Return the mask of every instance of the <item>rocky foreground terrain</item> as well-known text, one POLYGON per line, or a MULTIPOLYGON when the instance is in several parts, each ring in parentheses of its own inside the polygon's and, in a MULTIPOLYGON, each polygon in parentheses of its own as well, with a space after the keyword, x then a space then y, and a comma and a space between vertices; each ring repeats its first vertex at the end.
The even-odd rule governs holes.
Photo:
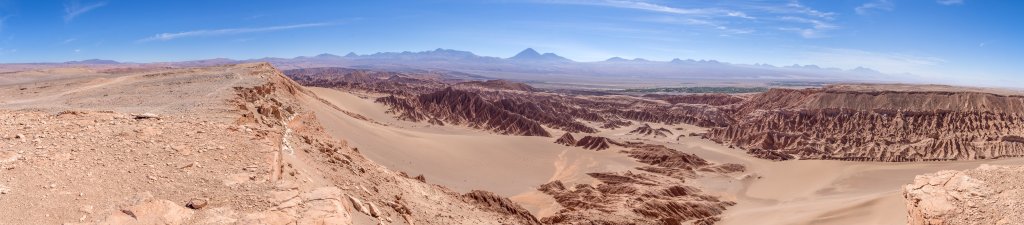
POLYGON ((909 217, 909 224, 916 225, 967 224, 1024 224, 1024 204, 1024 179, 1020 178, 1024 170, 1023 166, 997 166, 983 165, 976 169, 961 171, 941 171, 937 173, 917 176, 913 184, 904 186, 902 192, 907 201, 909 217))
POLYGON ((397 173, 369 161, 343 140, 326 134, 310 111, 314 107, 332 107, 264 63, 203 68, 143 70, 89 75, 75 74, 40 82, 21 82, 0 86, 0 208, 0 224, 434 224, 538 224, 538 219, 507 199, 485 191, 462 194, 397 173))

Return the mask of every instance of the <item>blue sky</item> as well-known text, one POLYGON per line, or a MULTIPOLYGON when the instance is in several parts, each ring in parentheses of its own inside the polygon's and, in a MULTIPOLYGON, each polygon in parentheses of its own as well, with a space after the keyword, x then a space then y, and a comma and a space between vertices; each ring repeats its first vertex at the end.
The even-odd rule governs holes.
POLYGON ((507 0, 455 1, 424 0, 411 1, 305 1, 314 3, 296 4, 292 1, 163 1, 93 0, 69 1, 47 0, 18 1, 0 0, 0 62, 53 62, 97 58, 136 62, 171 61, 224 57, 240 59, 356 52, 362 54, 386 51, 419 51, 441 48, 467 50, 481 55, 508 57, 527 47, 543 52, 553 52, 578 61, 596 61, 615 56, 661 60, 676 58, 709 59, 737 63, 767 63, 776 65, 811 64, 848 69, 864 65, 888 73, 912 73, 926 79, 979 85, 1001 85, 1022 80, 1018 72, 1024 59, 1024 19, 1017 15, 1024 9, 1024 2, 993 0, 832 0, 828 1, 748 0, 507 0))

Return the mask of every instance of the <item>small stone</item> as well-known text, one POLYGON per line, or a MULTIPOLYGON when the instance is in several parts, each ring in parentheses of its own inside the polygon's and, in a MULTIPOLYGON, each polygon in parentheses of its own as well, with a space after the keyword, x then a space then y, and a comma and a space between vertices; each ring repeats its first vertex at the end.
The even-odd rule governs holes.
POLYGON ((362 202, 358 199, 352 196, 348 196, 349 199, 355 210, 361 212, 361 213, 369 215, 370 213, 367 208, 368 207, 364 207, 362 202))
POLYGON ((208 205, 208 201, 204 199, 195 198, 192 198, 186 203, 186 207, 193 209, 201 209, 208 205))
POLYGON ((374 217, 379 217, 381 216, 379 210, 375 204, 371 202, 369 202, 367 203, 370 215, 374 217))

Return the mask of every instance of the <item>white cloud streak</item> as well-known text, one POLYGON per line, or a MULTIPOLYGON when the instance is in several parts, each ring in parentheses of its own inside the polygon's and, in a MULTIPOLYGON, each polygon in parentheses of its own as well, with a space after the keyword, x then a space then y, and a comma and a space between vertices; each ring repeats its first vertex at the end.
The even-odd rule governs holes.
POLYGON ((554 1, 541 1, 544 3, 582 5, 599 6, 626 9, 640 10, 653 12, 683 15, 721 16, 742 18, 747 19, 756 19, 743 12, 739 11, 727 10, 715 8, 681 8, 641 1, 633 0, 601 0, 597 1, 579 0, 556 0, 554 1))
POLYGON ((873 10, 888 11, 892 11, 896 5, 889 0, 877 0, 865 3, 859 6, 854 9, 857 14, 864 15, 870 14, 873 10))
MULTIPOLYGON (((664 23, 711 28, 723 35, 739 34, 768 33, 781 31, 794 33, 805 38, 816 38, 827 37, 826 32, 840 27, 832 23, 837 14, 833 12, 821 11, 802 4, 797 0, 769 1, 755 1, 747 3, 733 4, 720 3, 716 1, 694 2, 688 7, 676 7, 647 0, 533 0, 538 3, 594 6, 643 11, 654 13, 666 18, 648 19, 640 19, 640 21, 664 23)), ((875 0, 887 2, 890 0, 875 0)))
POLYGON ((780 30, 787 31, 795 32, 805 38, 819 38, 824 37, 824 32, 830 30, 837 29, 838 26, 821 20, 790 16, 786 16, 779 18, 780 20, 806 24, 811 27, 800 28, 796 28, 790 27, 780 28, 780 30))
POLYGON ((85 13, 96 9, 106 5, 106 2, 99 2, 86 5, 82 5, 75 1, 64 5, 64 9, 65 13, 63 18, 66 23, 70 22, 75 18, 85 13))
POLYGON ((964 0, 937 0, 936 2, 943 5, 956 5, 963 4, 964 2, 964 0))
POLYGON ((232 28, 208 30, 198 30, 170 33, 160 33, 137 41, 141 42, 160 41, 165 41, 182 38, 197 37, 219 36, 240 34, 262 32, 268 32, 307 28, 328 26, 335 25, 332 23, 308 23, 304 24, 300 24, 277 26, 246 28, 232 28))

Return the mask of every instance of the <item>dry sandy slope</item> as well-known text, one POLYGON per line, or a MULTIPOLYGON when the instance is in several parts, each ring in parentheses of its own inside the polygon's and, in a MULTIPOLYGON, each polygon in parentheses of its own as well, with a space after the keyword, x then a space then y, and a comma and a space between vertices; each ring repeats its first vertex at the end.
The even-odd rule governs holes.
POLYGON ((364 99, 343 91, 321 88, 310 88, 319 96, 340 107, 366 116, 382 124, 359 120, 325 110, 317 110, 318 117, 329 133, 347 138, 348 142, 372 160, 387 167, 413 175, 424 174, 428 182, 442 185, 458 191, 481 189, 522 200, 522 204, 536 213, 542 211, 551 212, 553 200, 546 196, 537 194, 536 188, 545 183, 555 180, 582 182, 591 182, 586 172, 621 171, 631 169, 641 164, 614 151, 589 151, 553 143, 553 138, 540 137, 504 136, 464 128, 448 127, 423 127, 401 121, 394 121, 381 105, 372 102, 372 98, 364 99))
MULTIPOLYGON (((741 151, 694 137, 685 137, 676 142, 675 137, 663 138, 644 137, 625 134, 638 125, 612 130, 602 130, 598 135, 611 137, 620 140, 643 140, 648 143, 665 145, 681 151, 693 153, 716 163, 739 163, 747 166, 749 173, 740 175, 704 178, 693 182, 709 191, 734 199, 739 203, 725 212, 722 224, 906 224, 907 209, 899 192, 901 186, 912 182, 915 175, 950 169, 967 169, 982 164, 1024 165, 1024 159, 1011 159, 953 162, 929 162, 895 163, 806 160, 776 162, 752 157, 741 151)), ((600 155, 611 151, 604 151, 597 154, 550 145, 552 138, 502 136, 447 127, 434 127, 411 125, 391 119, 383 107, 372 103, 373 98, 360 98, 353 94, 329 89, 314 89, 319 95, 360 114, 369 115, 392 126, 384 126, 357 121, 323 121, 332 133, 354 137, 351 141, 373 160, 392 168, 414 174, 426 174, 429 182, 436 182, 459 190, 481 188, 508 195, 542 217, 556 209, 544 195, 528 189, 559 174, 565 174, 561 168, 581 167, 572 171, 597 171, 605 167, 627 169, 632 165, 629 160, 613 155, 600 155), (503 176, 517 177, 513 181, 503 176)), ((678 134, 704 131, 705 129, 687 125, 653 125, 657 127, 668 127, 678 134)))

